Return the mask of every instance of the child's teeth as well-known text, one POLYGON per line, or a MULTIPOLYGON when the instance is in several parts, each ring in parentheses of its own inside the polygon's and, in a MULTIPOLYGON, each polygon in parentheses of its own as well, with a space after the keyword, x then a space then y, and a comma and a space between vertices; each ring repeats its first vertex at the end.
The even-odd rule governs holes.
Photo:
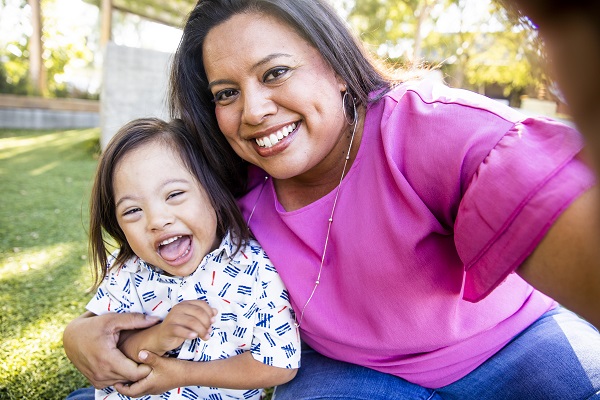
POLYGON ((166 245, 175 241, 180 238, 182 237, 180 236, 176 236, 178 237, 173 237, 169 239, 167 239, 160 243, 160 245, 166 245))

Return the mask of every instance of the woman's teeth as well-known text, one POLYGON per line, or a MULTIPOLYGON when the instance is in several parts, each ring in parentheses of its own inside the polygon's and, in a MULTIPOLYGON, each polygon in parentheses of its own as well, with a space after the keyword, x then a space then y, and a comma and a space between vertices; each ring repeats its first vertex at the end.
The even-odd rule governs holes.
POLYGON ((269 148, 273 146, 286 137, 296 128, 296 122, 282 128, 275 133, 269 135, 261 138, 256 138, 256 143, 261 147, 269 148))

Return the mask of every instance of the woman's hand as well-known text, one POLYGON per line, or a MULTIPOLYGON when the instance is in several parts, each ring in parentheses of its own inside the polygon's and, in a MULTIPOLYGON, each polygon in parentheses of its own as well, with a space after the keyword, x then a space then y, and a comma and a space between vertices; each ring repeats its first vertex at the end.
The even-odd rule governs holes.
POLYGON ((97 316, 89 311, 67 324, 63 336, 63 343, 66 355, 80 372, 97 388, 102 388, 113 385, 119 382, 135 382, 141 380, 151 372, 151 368, 146 365, 139 365, 125 356, 117 347, 121 332, 127 330, 143 329, 151 326, 158 322, 157 318, 132 313, 122 314, 113 313, 97 316))
POLYGON ((179 360, 175 358, 161 357, 149 351, 141 351, 138 357, 148 365, 142 363, 152 371, 146 376, 138 381, 131 383, 118 383, 114 385, 115 389, 120 393, 127 396, 136 398, 147 395, 158 395, 178 387, 187 386, 182 382, 177 382, 178 377, 185 376, 184 366, 194 361, 187 361, 179 360))

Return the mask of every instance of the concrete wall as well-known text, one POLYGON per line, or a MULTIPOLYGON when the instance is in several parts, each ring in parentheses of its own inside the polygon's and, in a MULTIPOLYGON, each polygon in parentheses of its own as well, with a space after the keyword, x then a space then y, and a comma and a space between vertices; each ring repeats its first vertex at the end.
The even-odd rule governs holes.
POLYGON ((169 70, 172 54, 151 50, 121 46, 108 42, 104 56, 103 71, 103 86, 101 96, 101 113, 100 118, 101 134, 101 144, 103 149, 110 139, 121 126, 133 119, 143 117, 158 117, 168 120, 167 94, 169 70))
POLYGON ((17 129, 64 129, 87 128, 99 126, 99 101, 71 99, 51 99, 10 95, 0 95, 0 128, 17 129))

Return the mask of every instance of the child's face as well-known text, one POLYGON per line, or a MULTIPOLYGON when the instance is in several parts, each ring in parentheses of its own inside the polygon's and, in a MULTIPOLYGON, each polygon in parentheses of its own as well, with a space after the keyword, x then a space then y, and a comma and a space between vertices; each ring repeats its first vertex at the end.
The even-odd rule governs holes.
POLYGON ((193 175, 184 166, 179 156, 168 146, 159 142, 150 142, 127 154, 117 164, 113 178, 113 187, 115 196, 117 220, 135 254, 148 263, 174 276, 187 276, 194 272, 205 255, 216 248, 219 244, 216 236, 217 216, 204 190, 193 175))

